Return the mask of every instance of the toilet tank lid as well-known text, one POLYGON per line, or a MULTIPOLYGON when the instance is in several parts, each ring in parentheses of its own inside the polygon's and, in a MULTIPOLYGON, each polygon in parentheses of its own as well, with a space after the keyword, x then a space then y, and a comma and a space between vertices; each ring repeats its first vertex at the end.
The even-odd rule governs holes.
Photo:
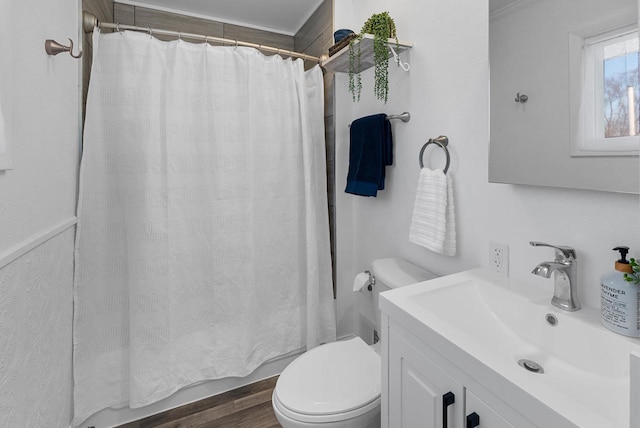
POLYGON ((436 278, 436 274, 421 268, 400 258, 375 259, 372 263, 373 274, 377 281, 384 283, 387 287, 392 289, 436 278))

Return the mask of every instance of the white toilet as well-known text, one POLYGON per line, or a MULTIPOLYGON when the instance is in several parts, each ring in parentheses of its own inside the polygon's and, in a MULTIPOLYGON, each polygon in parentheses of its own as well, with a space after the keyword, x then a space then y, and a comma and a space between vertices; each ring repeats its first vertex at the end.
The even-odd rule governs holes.
MULTIPOLYGON (((321 345, 300 356, 287 366, 278 379, 272 398, 273 409, 280 424, 285 428, 307 428, 311 427, 332 428, 375 428, 380 426, 381 360, 379 353, 379 344, 368 346, 360 337, 352 339, 321 345)), ((435 275, 401 259, 391 258, 376 260, 372 263, 372 270, 376 281, 373 289, 376 318, 376 328, 380 332, 380 313, 378 307, 378 294, 383 291, 435 278, 435 275)))

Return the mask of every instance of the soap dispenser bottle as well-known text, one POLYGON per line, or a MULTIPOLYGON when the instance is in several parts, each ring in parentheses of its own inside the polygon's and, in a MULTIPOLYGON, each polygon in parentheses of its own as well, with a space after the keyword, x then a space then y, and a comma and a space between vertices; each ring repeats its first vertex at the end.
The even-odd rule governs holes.
POLYGON ((603 276, 601 283, 601 321, 604 326, 617 333, 627 336, 636 337, 640 337, 640 313, 638 310, 638 303, 640 298, 638 285, 630 283, 624 279, 624 274, 633 272, 632 268, 626 258, 629 248, 624 246, 618 246, 612 250, 620 252, 620 259, 615 262, 615 271, 603 276))

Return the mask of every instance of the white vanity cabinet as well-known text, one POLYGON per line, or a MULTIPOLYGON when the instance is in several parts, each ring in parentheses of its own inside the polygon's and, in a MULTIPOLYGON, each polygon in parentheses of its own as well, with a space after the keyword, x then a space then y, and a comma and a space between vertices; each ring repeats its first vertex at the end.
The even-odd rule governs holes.
POLYGON ((418 351, 394 331, 390 331, 388 339, 389 349, 388 365, 383 362, 384 367, 388 370, 388 427, 406 428, 411 427, 461 427, 463 417, 464 387, 418 351))
POLYGON ((476 426, 467 416, 477 414, 480 428, 640 428, 638 405, 640 394, 640 358, 630 360, 630 355, 640 355, 640 342, 610 332, 600 324, 600 311, 587 306, 576 312, 566 312, 552 306, 549 292, 482 268, 445 276, 380 293, 382 352, 382 397, 381 410, 382 426, 389 428, 463 428, 476 426), (444 402, 448 392, 454 394, 456 401, 447 407, 444 402))
MULTIPOLYGON (((478 415, 480 422, 477 426, 481 427, 504 428, 513 428, 517 427, 506 420, 496 411, 487 405, 468 389, 465 392, 465 410, 468 415, 478 415)), ((468 422, 464 427, 469 426, 468 422)))
POLYGON ((396 325, 383 314, 387 328, 383 333, 387 333, 383 343, 382 428, 389 428, 533 428, 537 426, 505 403, 498 397, 484 389, 476 394, 464 382, 466 377, 463 372, 448 362, 439 354, 400 326, 396 325), (484 401, 491 401, 491 406, 484 401))

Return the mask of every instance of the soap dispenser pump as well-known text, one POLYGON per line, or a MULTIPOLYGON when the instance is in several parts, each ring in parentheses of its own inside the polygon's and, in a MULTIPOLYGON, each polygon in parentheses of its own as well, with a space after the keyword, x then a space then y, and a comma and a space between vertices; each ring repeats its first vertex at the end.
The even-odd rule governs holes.
POLYGON ((638 311, 639 289, 638 284, 633 284, 625 280, 624 275, 633 272, 632 268, 629 262, 626 258, 630 248, 623 246, 617 246, 612 250, 620 252, 620 257, 615 263, 615 271, 603 276, 601 283, 601 321, 604 326, 613 331, 620 334, 633 337, 640 337, 640 312, 638 311))
POLYGON ((613 251, 618 251, 620 254, 620 259, 615 262, 615 270, 623 273, 623 277, 625 273, 632 273, 632 269, 629 262, 626 258, 629 251, 629 247, 623 246, 618 246, 613 249, 613 251))

